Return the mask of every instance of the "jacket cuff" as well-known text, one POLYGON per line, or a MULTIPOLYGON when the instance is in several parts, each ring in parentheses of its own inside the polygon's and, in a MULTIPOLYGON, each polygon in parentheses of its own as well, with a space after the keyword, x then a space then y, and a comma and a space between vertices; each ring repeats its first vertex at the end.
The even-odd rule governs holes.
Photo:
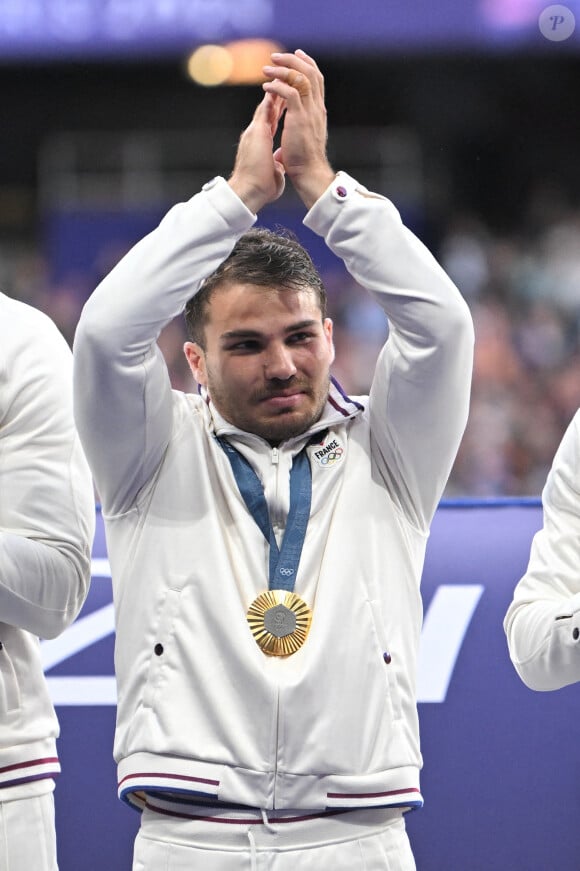
POLYGON ((234 232, 243 232, 250 228, 256 221, 256 216, 241 200, 223 177, 217 176, 203 185, 202 191, 216 211, 234 232))
POLYGON ((339 171, 330 185, 308 212, 303 221, 304 225, 320 236, 326 236, 334 222, 344 208, 352 204, 353 200, 360 202, 362 197, 368 200, 380 200, 383 205, 388 204, 392 209, 394 214, 398 215, 397 211, 387 198, 370 191, 353 177, 343 171, 339 171))

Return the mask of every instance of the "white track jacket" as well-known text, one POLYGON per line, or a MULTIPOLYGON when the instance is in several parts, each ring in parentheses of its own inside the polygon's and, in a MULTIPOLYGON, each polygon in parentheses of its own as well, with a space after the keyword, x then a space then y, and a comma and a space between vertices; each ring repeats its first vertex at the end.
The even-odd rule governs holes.
POLYGON ((90 577, 90 551, 95 525, 95 505, 92 479, 74 427, 72 408, 72 355, 65 341, 49 318, 39 311, 0 293, 0 802, 52 789, 52 777, 60 771, 55 744, 59 725, 48 692, 41 663, 39 637, 52 638, 64 630, 75 618, 87 595, 90 577))
POLYGON ((275 448, 251 433, 238 431, 218 415, 207 397, 173 392, 156 339, 164 325, 177 314, 255 220, 223 179, 214 179, 196 197, 171 209, 158 228, 136 245, 97 288, 83 310, 75 342, 77 422, 102 501, 116 603, 118 714, 115 748, 121 795, 139 805, 144 793, 164 790, 267 809, 326 808, 421 804, 418 773, 421 765, 415 695, 416 661, 422 614, 419 586, 429 525, 451 468, 466 422, 472 362, 473 328, 467 304, 424 246, 403 226, 394 205, 341 173, 307 215, 304 223, 320 236, 389 315, 390 336, 378 362, 370 397, 350 399, 333 383, 323 416, 310 431, 275 448), (228 460, 214 435, 225 435, 254 466, 264 486, 274 528, 279 531, 286 521, 291 460, 316 431, 321 443, 308 448, 313 475, 311 515, 294 591, 313 608, 313 624, 303 648, 288 658, 269 658, 256 645, 245 618, 249 604, 268 587, 268 546, 242 500, 228 460))
POLYGON ((530 688, 541 691, 557 689, 580 680, 580 411, 569 426, 557 451, 542 494, 543 512, 543 527, 534 536, 527 571, 517 585, 504 621, 511 659, 520 677, 530 688))

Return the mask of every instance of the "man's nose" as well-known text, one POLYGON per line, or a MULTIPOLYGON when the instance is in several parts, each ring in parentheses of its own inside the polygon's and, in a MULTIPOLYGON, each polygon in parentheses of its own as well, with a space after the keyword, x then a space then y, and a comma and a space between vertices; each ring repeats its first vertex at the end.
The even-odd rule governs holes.
POLYGON ((265 356, 265 374, 268 379, 288 380, 297 372, 293 359, 292 353, 290 349, 283 345, 277 345, 267 349, 265 356))

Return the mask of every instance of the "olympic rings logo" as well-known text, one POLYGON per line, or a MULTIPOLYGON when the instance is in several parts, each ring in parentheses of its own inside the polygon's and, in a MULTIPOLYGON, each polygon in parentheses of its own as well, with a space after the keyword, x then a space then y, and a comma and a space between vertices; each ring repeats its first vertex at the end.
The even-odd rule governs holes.
POLYGON ((279 573, 284 576, 289 576, 294 574, 294 570, 290 568, 284 567, 279 570, 279 573))
POLYGON ((323 466, 329 465, 340 459, 343 454, 343 448, 339 447, 329 452, 319 459, 319 463, 323 466))

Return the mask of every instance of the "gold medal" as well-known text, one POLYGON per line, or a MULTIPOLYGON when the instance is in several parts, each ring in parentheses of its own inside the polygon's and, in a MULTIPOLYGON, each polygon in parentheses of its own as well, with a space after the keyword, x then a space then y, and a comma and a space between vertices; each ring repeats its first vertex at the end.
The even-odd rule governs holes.
POLYGON ((303 600, 293 593, 283 590, 270 590, 260 594, 251 604, 246 616, 252 633, 257 643, 265 654, 273 656, 290 656, 302 647, 310 629, 312 614, 311 610, 303 600))

